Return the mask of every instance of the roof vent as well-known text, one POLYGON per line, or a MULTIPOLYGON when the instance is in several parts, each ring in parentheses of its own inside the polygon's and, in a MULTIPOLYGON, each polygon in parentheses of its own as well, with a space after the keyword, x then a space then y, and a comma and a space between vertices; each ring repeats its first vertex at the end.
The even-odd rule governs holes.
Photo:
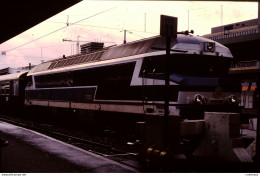
POLYGON ((104 45, 104 43, 96 42, 92 42, 88 43, 85 44, 81 45, 80 44, 81 49, 81 53, 86 53, 92 51, 103 49, 104 45))

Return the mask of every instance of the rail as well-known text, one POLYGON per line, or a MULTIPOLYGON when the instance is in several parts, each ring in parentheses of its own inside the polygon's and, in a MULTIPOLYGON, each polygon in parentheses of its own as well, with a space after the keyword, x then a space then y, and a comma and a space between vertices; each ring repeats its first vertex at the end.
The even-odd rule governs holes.
MULTIPOLYGON (((128 159, 129 157, 132 158, 134 164, 137 156, 137 153, 136 153, 129 151, 122 150, 117 148, 113 145, 106 144, 93 140, 75 136, 73 135, 66 134, 62 132, 58 132, 54 130, 53 129, 52 125, 41 124, 35 123, 19 122, 15 120, 10 120, 6 118, 9 116, 0 115, 0 120, 8 123, 38 132, 59 140, 70 144, 78 147, 82 149, 96 154, 110 159, 122 164, 136 169, 141 169, 136 166, 123 161, 128 159), (45 127, 48 126, 52 128, 45 127)), ((54 129, 59 128, 58 126, 54 129)), ((0 170, 1 172, 1 168, 0 166, 0 170)))
POLYGON ((4 139, 0 138, 0 172, 2 170, 2 166, 1 168, 2 162, 2 148, 8 145, 8 141, 4 139))

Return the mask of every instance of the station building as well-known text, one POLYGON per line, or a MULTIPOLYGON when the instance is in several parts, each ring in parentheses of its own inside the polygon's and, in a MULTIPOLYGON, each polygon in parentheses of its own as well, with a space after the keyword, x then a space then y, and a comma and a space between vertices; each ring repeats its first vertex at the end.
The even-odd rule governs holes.
POLYGON ((257 117, 260 111, 260 98, 256 98, 260 96, 260 89, 256 89, 260 86, 260 34, 260 2, 258 2, 258 18, 224 25, 211 28, 211 34, 204 35, 203 37, 216 41, 224 45, 230 49, 234 57, 234 59, 229 70, 231 75, 237 77, 241 78, 242 88, 241 101, 241 105, 244 106, 243 113, 248 115, 251 117, 257 117))
POLYGON ((245 21, 242 21, 230 24, 214 27, 211 30, 211 34, 204 35, 203 37, 208 38, 212 40, 214 40, 228 47, 231 51, 233 55, 237 60, 242 61, 256 60, 260 60, 260 54, 259 50, 260 42, 260 2, 258 2, 258 18, 245 21))

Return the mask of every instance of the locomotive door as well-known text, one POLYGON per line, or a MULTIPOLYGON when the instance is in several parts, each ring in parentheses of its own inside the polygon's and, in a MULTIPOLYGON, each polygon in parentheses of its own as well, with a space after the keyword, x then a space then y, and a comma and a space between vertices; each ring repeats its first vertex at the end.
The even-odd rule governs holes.
POLYGON ((155 100, 155 96, 156 92, 155 88, 156 84, 155 85, 156 70, 154 64, 154 62, 152 58, 145 58, 143 62, 142 68, 140 73, 142 78, 142 98, 144 113, 154 113, 155 111, 155 105, 154 107, 155 100))

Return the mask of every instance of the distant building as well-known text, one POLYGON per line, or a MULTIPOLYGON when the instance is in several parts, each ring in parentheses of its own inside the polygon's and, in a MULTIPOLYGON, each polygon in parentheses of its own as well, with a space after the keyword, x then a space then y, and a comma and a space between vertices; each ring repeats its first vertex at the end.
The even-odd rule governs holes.
POLYGON ((23 72, 28 71, 34 67, 35 66, 24 66, 26 67, 12 68, 8 67, 6 68, 0 69, 0 75, 4 75, 9 74, 23 72))
POLYGON ((239 22, 225 25, 211 28, 211 34, 204 35, 203 37, 208 38, 214 40, 228 39, 231 38, 242 36, 254 34, 256 34, 260 32, 258 26, 258 19, 259 18, 255 19, 244 21, 239 22))
POLYGON ((211 34, 204 35, 203 37, 211 39, 219 42, 229 47, 231 46, 231 50, 234 45, 238 46, 237 43, 241 44, 245 47, 250 41, 251 47, 252 45, 254 49, 255 47, 256 49, 255 44, 259 44, 260 36, 260 0, 258 3, 258 18, 239 22, 234 23, 215 27, 214 26, 211 30, 211 34))
POLYGON ((234 23, 221 26, 213 27, 211 30, 211 34, 204 35, 203 37, 216 41, 224 45, 230 49, 234 57, 233 63, 229 69, 231 75, 237 78, 241 81, 242 85, 241 100, 241 106, 245 106, 243 107, 241 116, 247 117, 251 118, 260 116, 255 112, 258 112, 260 99, 256 96, 259 90, 260 84, 260 53, 259 49, 260 43, 260 1, 258 1, 258 18, 234 23))
POLYGON ((260 60, 260 54, 259 50, 260 42, 260 4, 258 1, 258 18, 224 25, 211 28, 211 34, 204 35, 203 37, 213 40, 214 40, 228 47, 237 61, 260 60))

